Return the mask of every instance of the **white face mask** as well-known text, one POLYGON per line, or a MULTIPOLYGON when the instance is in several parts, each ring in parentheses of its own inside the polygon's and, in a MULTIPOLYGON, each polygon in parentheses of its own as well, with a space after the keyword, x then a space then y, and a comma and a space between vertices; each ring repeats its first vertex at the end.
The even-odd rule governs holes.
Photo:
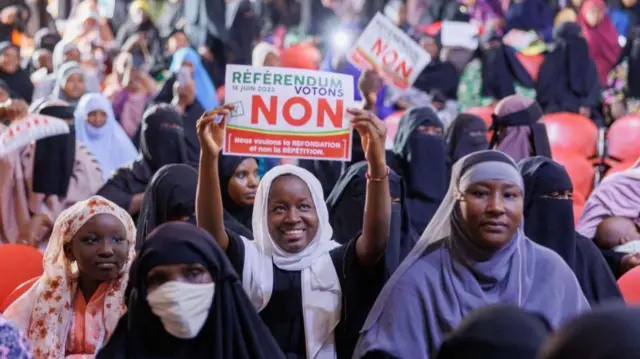
POLYGON ((200 284, 196 284, 174 281, 170 281, 160 286, 147 295, 147 300, 154 314, 160 318, 166 331, 177 338, 186 339, 191 339, 197 336, 197 335, 202 328, 209 314, 215 291, 215 283, 200 284))

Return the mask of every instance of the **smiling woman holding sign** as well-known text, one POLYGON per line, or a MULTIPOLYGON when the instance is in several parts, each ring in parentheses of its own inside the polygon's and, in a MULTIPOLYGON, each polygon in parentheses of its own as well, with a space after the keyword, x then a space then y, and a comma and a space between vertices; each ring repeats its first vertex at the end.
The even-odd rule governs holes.
POLYGON ((320 182, 307 171, 299 167, 289 165, 279 166, 267 172, 258 187, 254 205, 253 226, 254 241, 249 241, 225 229, 223 218, 223 207, 218 169, 225 122, 215 123, 217 116, 228 116, 234 105, 227 105, 206 113, 200 120, 197 128, 202 147, 197 198, 197 224, 209 231, 225 251, 242 279, 244 289, 288 358, 328 359, 339 358, 350 358, 360 328, 369 308, 373 303, 386 278, 383 257, 387 245, 391 212, 391 203, 384 145, 386 132, 380 120, 368 111, 350 109, 352 125, 360 134, 368 165, 365 213, 362 233, 353 240, 341 239, 335 242, 320 182), (349 242, 342 247, 337 242, 349 242))

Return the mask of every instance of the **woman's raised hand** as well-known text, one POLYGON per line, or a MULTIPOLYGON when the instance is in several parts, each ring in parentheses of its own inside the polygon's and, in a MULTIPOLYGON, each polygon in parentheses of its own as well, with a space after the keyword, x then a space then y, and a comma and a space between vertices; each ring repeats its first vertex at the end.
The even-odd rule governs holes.
POLYGON ((386 128, 380 119, 370 111, 352 108, 347 110, 352 116, 351 123, 360 135, 365 157, 369 163, 371 175, 375 177, 385 176, 386 170, 385 141, 386 141, 386 128))
POLYGON ((211 156, 216 157, 218 156, 222 149, 224 132, 224 125, 226 117, 229 115, 234 108, 234 104, 225 104, 213 110, 205 112, 198 121, 196 125, 197 134, 198 136, 202 151, 211 156), (222 118, 220 121, 216 123, 217 118, 221 116, 222 118))

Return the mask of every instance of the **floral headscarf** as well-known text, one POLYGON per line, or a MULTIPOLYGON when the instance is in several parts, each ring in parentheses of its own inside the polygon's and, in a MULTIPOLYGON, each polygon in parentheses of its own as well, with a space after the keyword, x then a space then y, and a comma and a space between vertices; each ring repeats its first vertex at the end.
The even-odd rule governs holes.
POLYGON ((129 247, 127 262, 123 267, 118 278, 109 283, 105 295, 101 336, 96 347, 100 347, 109 337, 121 316, 126 310, 124 295, 129 273, 129 267, 135 256, 135 244, 136 232, 134 223, 129 214, 115 204, 99 196, 93 196, 87 200, 78 202, 60 214, 55 223, 54 228, 44 255, 44 273, 29 291, 8 308, 5 314, 11 318, 10 313, 15 305, 15 312, 29 308, 29 304, 19 301, 33 301, 33 305, 27 327, 26 334, 33 347, 34 358, 63 358, 70 322, 72 318, 71 307, 78 285, 78 269, 76 263, 68 260, 64 252, 64 247, 87 221, 98 214, 110 214, 118 218, 126 228, 126 237, 129 247))

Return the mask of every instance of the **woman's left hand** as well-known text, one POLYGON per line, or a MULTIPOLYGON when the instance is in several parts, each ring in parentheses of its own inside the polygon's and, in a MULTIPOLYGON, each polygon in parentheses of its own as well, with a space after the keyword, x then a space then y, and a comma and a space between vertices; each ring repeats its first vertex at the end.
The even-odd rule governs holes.
POLYGON ((386 128, 380 119, 370 111, 352 108, 347 110, 353 117, 350 122, 360 135, 365 157, 369 163, 372 176, 376 177, 383 176, 386 170, 385 142, 386 140, 386 128))

